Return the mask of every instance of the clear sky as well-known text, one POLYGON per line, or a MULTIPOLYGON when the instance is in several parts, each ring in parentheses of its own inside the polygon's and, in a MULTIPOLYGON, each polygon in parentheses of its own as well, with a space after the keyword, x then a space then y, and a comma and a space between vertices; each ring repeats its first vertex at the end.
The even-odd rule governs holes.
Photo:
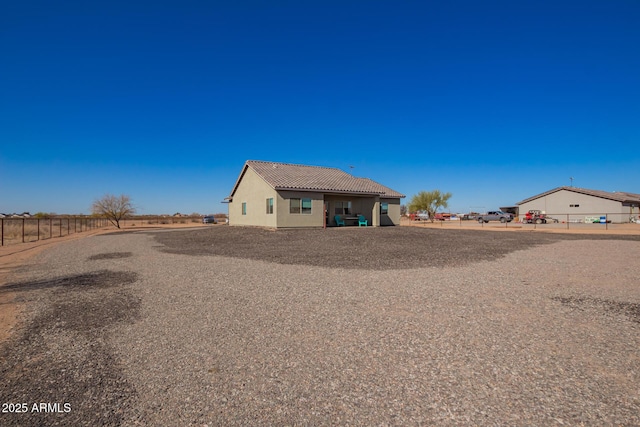
POLYGON ((450 210, 460 212, 506 206, 558 186, 571 185, 598 190, 640 192, 640 2, 636 0, 436 1, 303 1, 160 1, 28 1, 4 1, 0 18, 0 212, 90 213, 92 201, 106 193, 130 195, 140 214, 227 212, 221 201, 228 196, 246 159, 336 167, 374 180, 407 195, 405 203, 420 190, 451 191, 450 210))

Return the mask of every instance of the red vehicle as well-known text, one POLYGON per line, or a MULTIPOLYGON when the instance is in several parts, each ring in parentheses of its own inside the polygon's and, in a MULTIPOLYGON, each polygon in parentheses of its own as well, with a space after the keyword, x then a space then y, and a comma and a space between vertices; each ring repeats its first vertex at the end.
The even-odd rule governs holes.
POLYGON ((532 224, 530 223, 542 224, 547 222, 546 215, 539 210, 529 210, 525 215, 524 222, 527 223, 532 224))

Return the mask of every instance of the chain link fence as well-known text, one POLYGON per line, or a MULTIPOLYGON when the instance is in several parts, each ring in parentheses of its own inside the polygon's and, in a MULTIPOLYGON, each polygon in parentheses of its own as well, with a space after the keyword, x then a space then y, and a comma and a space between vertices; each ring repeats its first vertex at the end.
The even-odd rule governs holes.
POLYGON ((430 224, 455 226, 456 225, 467 228, 490 227, 502 227, 507 228, 511 227, 526 228, 557 229, 561 228, 568 229, 592 229, 597 228, 607 230, 611 228, 617 228, 622 224, 636 224, 640 229, 640 215, 631 213, 625 214, 617 212, 611 213, 593 212, 595 213, 546 213, 540 218, 527 222, 525 214, 515 218, 509 222, 492 221, 488 222, 480 221, 477 215, 461 215, 447 214, 446 219, 439 219, 443 216, 434 219, 433 223, 429 220, 413 220, 409 218, 403 218, 404 223, 410 223, 414 225, 421 224, 426 225, 430 224))

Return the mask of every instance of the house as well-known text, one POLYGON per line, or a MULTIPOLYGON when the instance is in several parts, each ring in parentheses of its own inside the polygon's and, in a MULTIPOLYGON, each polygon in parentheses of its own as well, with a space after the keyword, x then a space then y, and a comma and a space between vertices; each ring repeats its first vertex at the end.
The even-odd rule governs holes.
POLYGON ((229 224, 233 226, 257 226, 277 228, 336 226, 335 215, 344 220, 346 225, 358 225, 357 215, 363 215, 371 226, 400 225, 400 199, 406 196, 367 178, 358 178, 336 168, 249 160, 245 163, 227 200, 229 209, 229 224))
POLYGON ((528 211, 533 209, 543 211, 548 215, 560 220, 588 222, 592 219, 606 216, 608 220, 615 223, 629 222, 630 217, 638 218, 640 203, 640 194, 624 192, 610 192, 565 186, 556 188, 518 202, 520 216, 524 215, 528 211))

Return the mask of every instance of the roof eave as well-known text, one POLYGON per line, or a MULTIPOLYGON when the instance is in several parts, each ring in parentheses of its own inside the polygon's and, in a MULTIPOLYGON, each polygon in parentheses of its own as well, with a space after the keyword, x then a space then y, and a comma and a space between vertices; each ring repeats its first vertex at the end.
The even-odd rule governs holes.
POLYGON ((291 187, 277 186, 274 190, 294 191, 309 192, 328 193, 351 194, 365 195, 378 196, 382 194, 375 192, 366 192, 346 190, 327 189, 319 188, 307 188, 291 187))
POLYGON ((377 196, 385 198, 405 198, 406 196, 401 194, 397 195, 391 195, 383 193, 375 192, 344 190, 331 189, 313 188, 288 187, 282 186, 278 186, 273 189, 280 191, 280 190, 287 191, 293 191, 308 192, 344 194, 349 194, 369 196, 377 196))

